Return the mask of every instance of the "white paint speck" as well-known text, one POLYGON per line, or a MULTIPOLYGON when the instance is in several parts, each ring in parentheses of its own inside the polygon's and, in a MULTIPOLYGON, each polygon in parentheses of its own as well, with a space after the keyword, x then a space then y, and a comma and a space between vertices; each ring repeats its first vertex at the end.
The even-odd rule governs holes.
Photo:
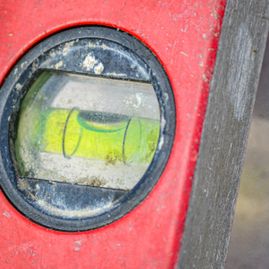
POLYGON ((96 65, 95 65, 94 69, 94 73, 97 74, 101 74, 103 72, 104 68, 103 64, 100 62, 96 65))
POLYGON ((55 68, 58 69, 63 66, 63 61, 59 61, 59 62, 55 64, 55 68))
POLYGON ((80 251, 82 244, 82 240, 78 240, 74 241, 74 251, 78 252, 79 251, 80 251))
POLYGON ((98 64, 98 62, 94 56, 90 54, 88 54, 85 58, 82 64, 82 65, 86 70, 90 70, 94 68, 94 66, 98 64))
POLYGON ((21 90, 22 86, 20 83, 17 83, 15 86, 16 90, 19 90, 17 91, 21 90))
POLYGON ((66 55, 70 50, 73 46, 74 45, 74 41, 71 41, 67 43, 64 45, 63 51, 63 55, 66 55))
POLYGON ((204 82, 208 82, 208 79, 205 73, 204 75, 203 73, 202 78, 204 82))
POLYGON ((186 52, 182 51, 180 51, 180 55, 181 54, 187 57, 188 57, 188 54, 186 52))
POLYGON ((136 108, 140 107, 140 106, 142 102, 143 94, 141 93, 136 93, 135 98, 136 96, 136 100, 137 102, 135 106, 136 108))
POLYGON ((9 218, 11 217, 11 215, 8 211, 4 211, 2 214, 4 217, 9 218))

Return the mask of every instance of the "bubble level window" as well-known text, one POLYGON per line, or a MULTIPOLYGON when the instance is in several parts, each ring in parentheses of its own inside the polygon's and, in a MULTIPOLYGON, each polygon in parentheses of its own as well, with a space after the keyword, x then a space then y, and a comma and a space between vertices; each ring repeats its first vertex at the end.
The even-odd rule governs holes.
POLYGON ((157 147, 160 133, 160 112, 158 100, 152 85, 149 83, 74 74, 66 72, 50 71, 42 71, 32 84, 22 102, 18 118, 15 146, 15 156, 18 173, 20 177, 45 180, 98 187, 126 190, 132 189, 142 177, 151 163, 157 147))

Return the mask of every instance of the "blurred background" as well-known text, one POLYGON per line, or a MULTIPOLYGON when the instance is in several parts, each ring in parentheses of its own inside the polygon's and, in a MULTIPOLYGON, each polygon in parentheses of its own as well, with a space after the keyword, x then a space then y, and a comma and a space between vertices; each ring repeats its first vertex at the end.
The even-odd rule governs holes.
POLYGON ((235 216, 228 255, 225 269, 265 269, 269 268, 269 39, 268 41, 256 100, 249 137, 247 150, 243 172, 241 177, 239 193, 235 212, 235 216))

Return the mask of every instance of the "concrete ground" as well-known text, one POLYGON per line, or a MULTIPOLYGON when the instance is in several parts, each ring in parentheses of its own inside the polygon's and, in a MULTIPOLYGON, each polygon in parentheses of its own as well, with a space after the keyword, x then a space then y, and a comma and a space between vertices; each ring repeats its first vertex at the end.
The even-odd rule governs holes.
POLYGON ((260 82, 255 105, 248 144, 247 152, 240 185, 240 189, 236 208, 233 228, 228 256, 227 260, 226 269, 269 269, 269 39, 265 56, 260 82))

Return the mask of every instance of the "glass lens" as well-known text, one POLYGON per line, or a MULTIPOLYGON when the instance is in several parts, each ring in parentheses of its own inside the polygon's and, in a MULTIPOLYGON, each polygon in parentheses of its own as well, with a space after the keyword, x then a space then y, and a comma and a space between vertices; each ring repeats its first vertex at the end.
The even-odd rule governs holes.
POLYGON ((153 158, 158 144, 160 129, 160 112, 158 100, 152 85, 148 83, 87 76, 61 72, 43 71, 33 83, 22 102, 17 129, 17 134, 15 144, 15 155, 18 173, 20 177, 24 177, 69 183, 116 189, 129 190, 133 188, 145 173, 153 158))

